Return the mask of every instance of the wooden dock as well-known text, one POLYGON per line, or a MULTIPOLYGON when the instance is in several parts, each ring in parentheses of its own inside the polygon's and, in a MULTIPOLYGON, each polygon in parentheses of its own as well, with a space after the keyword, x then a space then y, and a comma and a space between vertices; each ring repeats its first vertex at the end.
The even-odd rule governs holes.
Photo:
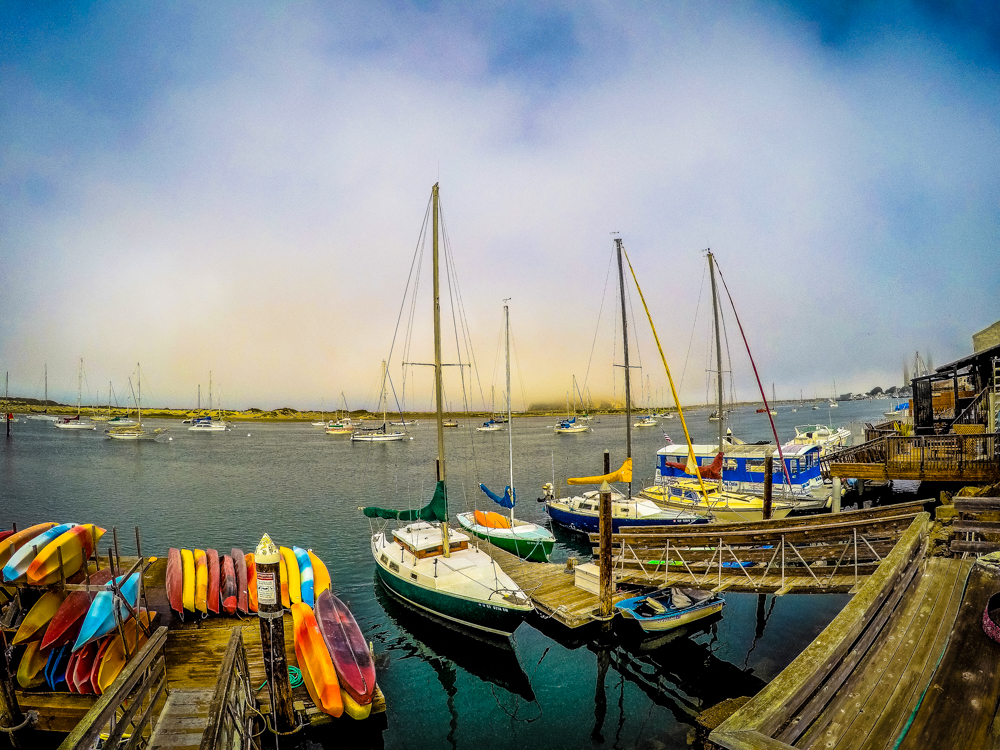
POLYGON ((755 697, 712 732, 709 739, 715 746, 735 750, 779 750, 783 748, 873 748, 907 748, 916 749, 997 747, 994 720, 1000 700, 1000 645, 983 633, 983 613, 990 597, 1000 589, 1000 556, 972 559, 928 557, 929 516, 917 518, 907 533, 855 597, 802 654, 755 697))

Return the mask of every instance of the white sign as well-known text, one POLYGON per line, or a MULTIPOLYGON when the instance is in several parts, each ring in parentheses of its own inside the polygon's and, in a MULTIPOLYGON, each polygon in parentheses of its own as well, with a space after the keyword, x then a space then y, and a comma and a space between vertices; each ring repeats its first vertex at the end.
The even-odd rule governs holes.
POLYGON ((257 573, 257 583, 258 605, 273 605, 277 603, 277 590, 275 582, 275 577, 273 573, 257 573))

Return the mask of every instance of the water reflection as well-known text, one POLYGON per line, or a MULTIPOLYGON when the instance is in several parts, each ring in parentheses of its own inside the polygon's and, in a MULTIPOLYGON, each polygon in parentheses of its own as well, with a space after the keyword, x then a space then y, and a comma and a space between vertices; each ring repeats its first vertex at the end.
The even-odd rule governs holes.
POLYGON ((483 681, 495 685, 529 703, 535 702, 535 696, 528 678, 509 639, 491 638, 460 627, 443 619, 435 617, 400 600, 383 585, 376 575, 375 588, 376 599, 392 622, 409 637, 386 645, 390 651, 402 652, 408 657, 416 657, 428 663, 434 670, 447 695, 453 730, 457 719, 454 708, 456 666, 483 681))

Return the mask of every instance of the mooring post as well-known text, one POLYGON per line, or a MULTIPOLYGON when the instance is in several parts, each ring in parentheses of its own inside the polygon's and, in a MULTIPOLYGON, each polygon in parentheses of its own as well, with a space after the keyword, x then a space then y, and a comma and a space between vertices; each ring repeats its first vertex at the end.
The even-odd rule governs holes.
POLYGON ((768 448, 765 455, 764 476, 763 516, 763 520, 770 520, 772 516, 773 473, 773 454, 772 449, 768 448))
MULTIPOLYGON (((15 695, 13 680, 9 662, 10 654, 5 634, 0 631, 0 726, 7 728, 18 726, 25 720, 21 711, 15 695)), ((17 748, 21 747, 15 732, 6 734, 12 747, 17 748)))
MULTIPOLYGON (((612 514, 611 487, 605 480, 600 487, 600 510, 599 525, 600 547, 599 575, 600 593, 600 610, 602 618, 609 618, 613 613, 612 602, 613 593, 612 570, 612 514)), ((607 449, 604 453, 604 474, 610 473, 610 455, 607 449)))
POLYGON ((280 553, 268 535, 265 533, 255 551, 254 559, 257 579, 258 613, 265 674, 269 691, 274 728, 278 732, 290 732, 295 726, 292 695, 285 653, 283 610, 278 593, 280 584, 279 571, 280 553))
POLYGON ((6 436, 9 438, 11 435, 11 426, 13 415, 11 412, 8 412, 6 416, 6 436))
POLYGON ((832 498, 831 513, 839 513, 841 509, 842 489, 841 478, 838 476, 834 476, 832 480, 833 489, 832 492, 832 498))

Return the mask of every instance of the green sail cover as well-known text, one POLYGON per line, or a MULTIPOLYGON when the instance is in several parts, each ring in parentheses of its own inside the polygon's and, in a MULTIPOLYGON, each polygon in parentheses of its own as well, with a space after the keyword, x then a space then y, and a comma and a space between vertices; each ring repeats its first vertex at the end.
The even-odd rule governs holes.
POLYGON ((418 510, 397 510, 387 509, 371 506, 362 509, 365 516, 373 518, 393 519, 403 521, 413 521, 417 520, 447 522, 448 518, 446 489, 444 481, 438 481, 434 494, 429 504, 418 510))

